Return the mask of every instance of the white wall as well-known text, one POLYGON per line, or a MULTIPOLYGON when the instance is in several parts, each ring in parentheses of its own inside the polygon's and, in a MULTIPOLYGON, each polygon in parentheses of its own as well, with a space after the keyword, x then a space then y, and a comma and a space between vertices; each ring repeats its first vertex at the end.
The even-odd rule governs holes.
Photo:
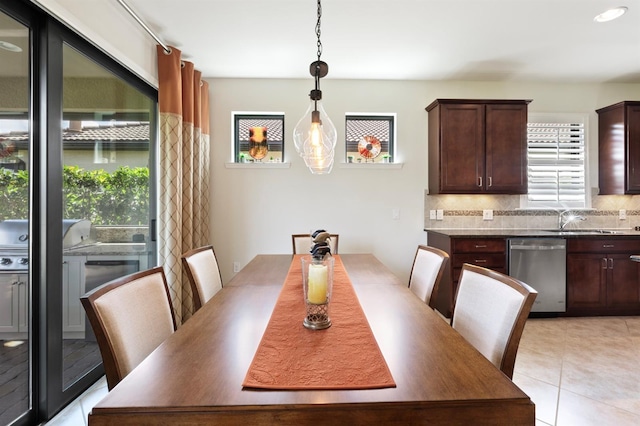
POLYGON ((626 99, 640 99, 640 85, 588 85, 527 83, 337 80, 322 80, 324 106, 339 131, 338 162, 344 162, 344 113, 349 112, 397 112, 397 152, 395 160, 405 163, 400 170, 341 168, 338 164, 330 175, 317 176, 310 173, 295 153, 291 136, 295 125, 307 106, 307 95, 313 84, 311 80, 210 79, 212 144, 212 237, 225 282, 233 275, 232 264, 237 261, 244 265, 259 253, 291 253, 290 234, 304 232, 312 228, 323 227, 340 235, 340 253, 372 252, 402 280, 407 282, 416 246, 425 242, 423 204, 427 178, 427 115, 424 108, 436 98, 501 98, 534 99, 528 108, 532 112, 573 112, 590 114, 590 136, 589 145, 592 183, 597 185, 597 122, 595 109, 626 99), (231 133, 231 111, 285 111, 285 158, 292 163, 290 169, 230 169, 223 167, 232 157, 231 133), (400 220, 391 220, 391 208, 400 208, 400 220))
MULTIPOLYGON (((425 100, 427 96, 424 84, 419 82, 322 81, 325 108, 337 127, 339 135, 344 135, 344 112, 397 112, 397 161, 404 162, 403 169, 386 169, 342 168, 337 164, 330 175, 312 175, 294 151, 292 139, 293 128, 306 109, 313 80, 231 80, 211 79, 212 177, 213 198, 212 215, 213 241, 225 281, 232 275, 232 263, 238 260, 243 266, 258 253, 291 253, 291 234, 307 232, 321 227, 340 235, 339 253, 372 252, 397 272, 407 275, 417 244, 427 241, 423 232, 423 195, 426 179, 426 147, 423 136, 426 131, 425 100), (285 111, 285 160, 292 163, 289 169, 226 169, 223 164, 232 158, 231 135, 231 111, 285 111), (400 208, 400 220, 391 220, 392 208, 400 208)), ((337 162, 344 162, 344 143, 339 137, 337 162)))

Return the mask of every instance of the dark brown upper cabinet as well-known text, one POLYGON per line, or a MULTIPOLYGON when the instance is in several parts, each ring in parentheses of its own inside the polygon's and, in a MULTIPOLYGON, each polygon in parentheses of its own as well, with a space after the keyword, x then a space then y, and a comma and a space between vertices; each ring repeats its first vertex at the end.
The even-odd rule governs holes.
POLYGON ((640 194, 640 101, 624 101, 596 110, 598 114, 599 156, 599 194, 603 195, 624 194, 640 194))
POLYGON ((429 193, 434 194, 527 194, 527 108, 531 100, 491 100, 437 99, 426 108, 428 115, 429 161, 429 193))

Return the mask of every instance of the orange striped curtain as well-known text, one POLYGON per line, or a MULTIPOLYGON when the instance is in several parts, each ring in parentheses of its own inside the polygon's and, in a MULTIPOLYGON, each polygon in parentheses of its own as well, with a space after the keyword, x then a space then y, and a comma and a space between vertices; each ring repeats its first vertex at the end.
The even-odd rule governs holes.
POLYGON ((166 53, 162 46, 157 46, 158 61, 160 126, 160 178, 158 232, 159 262, 165 269, 178 325, 187 320, 193 314, 192 295, 188 280, 182 269, 181 254, 190 249, 209 244, 209 159, 210 145, 209 122, 209 96, 208 83, 201 80, 201 73, 194 69, 193 63, 181 61, 181 51, 171 46, 171 53, 166 53))

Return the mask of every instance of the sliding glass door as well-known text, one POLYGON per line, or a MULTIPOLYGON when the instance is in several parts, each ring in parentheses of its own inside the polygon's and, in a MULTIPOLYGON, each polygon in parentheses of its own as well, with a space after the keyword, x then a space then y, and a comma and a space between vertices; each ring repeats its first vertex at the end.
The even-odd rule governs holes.
POLYGON ((157 132, 157 91, 141 81, 76 34, 56 22, 50 21, 42 40, 47 52, 46 75, 46 110, 41 118, 43 137, 39 148, 46 157, 45 173, 40 176, 39 203, 44 206, 41 222, 47 239, 39 241, 40 261, 47 272, 39 278, 47 283, 40 288, 46 300, 43 344, 46 348, 46 375, 40 378, 46 384, 47 404, 40 408, 49 416, 84 390, 104 374, 97 342, 80 302, 83 294, 110 280, 156 264, 155 234, 151 225, 155 216, 155 152, 157 132))
POLYGON ((63 389, 66 389, 102 363, 95 336, 80 303, 79 296, 110 280, 148 267, 150 254, 154 252, 150 234, 150 184, 149 175, 151 163, 150 139, 156 101, 141 92, 85 54, 65 42, 63 48, 62 147, 63 162, 62 179, 63 184, 62 199, 64 234, 62 249, 63 262, 62 295, 62 310, 63 389))

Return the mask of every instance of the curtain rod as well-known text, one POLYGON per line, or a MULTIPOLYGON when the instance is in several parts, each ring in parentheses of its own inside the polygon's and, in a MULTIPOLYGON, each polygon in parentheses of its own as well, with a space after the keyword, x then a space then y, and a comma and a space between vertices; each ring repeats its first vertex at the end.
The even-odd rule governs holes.
POLYGON ((143 27, 143 28, 163 49, 167 54, 171 53, 171 48, 161 41, 159 37, 151 30, 133 10, 126 4, 124 0, 117 0, 124 9, 137 21, 139 25, 143 27))

